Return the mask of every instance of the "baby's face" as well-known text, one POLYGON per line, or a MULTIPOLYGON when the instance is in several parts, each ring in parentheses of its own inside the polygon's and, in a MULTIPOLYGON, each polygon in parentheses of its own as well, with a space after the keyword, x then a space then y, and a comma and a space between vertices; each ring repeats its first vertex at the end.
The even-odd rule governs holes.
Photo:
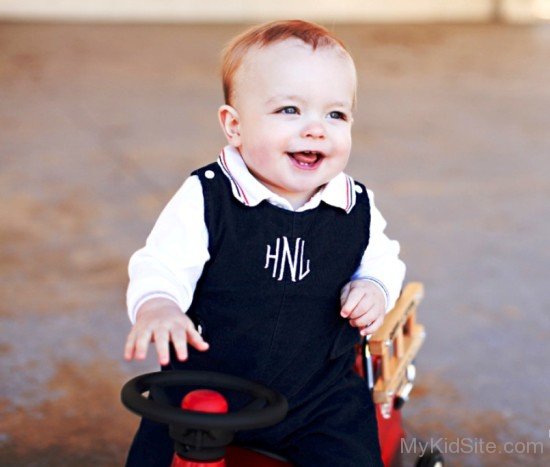
POLYGON ((246 56, 234 79, 234 108, 238 116, 237 137, 230 142, 237 147, 250 171, 272 191, 284 197, 296 207, 305 203, 315 191, 344 169, 350 156, 352 115, 356 86, 355 68, 350 57, 337 47, 313 49, 298 39, 289 39, 266 47, 253 49, 246 56))

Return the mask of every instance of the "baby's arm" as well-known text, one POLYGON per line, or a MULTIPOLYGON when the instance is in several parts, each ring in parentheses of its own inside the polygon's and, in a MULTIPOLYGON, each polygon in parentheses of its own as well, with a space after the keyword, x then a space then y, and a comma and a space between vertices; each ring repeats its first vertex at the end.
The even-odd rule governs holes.
POLYGON ((176 303, 166 298, 158 297, 149 300, 139 307, 136 317, 136 321, 126 340, 124 355, 127 360, 135 359, 142 360, 146 357, 149 343, 154 341, 160 364, 165 366, 169 361, 169 341, 173 343, 178 359, 183 361, 188 358, 187 343, 201 351, 207 350, 209 346, 203 339, 188 316, 182 312, 176 303))
POLYGON ((374 194, 368 190, 371 210, 371 219, 369 245, 366 249, 359 267, 352 277, 351 281, 343 287, 341 295, 341 315, 349 319, 351 325, 360 328, 362 335, 370 334, 374 332, 383 324, 385 313, 391 309, 399 296, 405 274, 405 265, 399 258, 400 247, 398 241, 390 240, 384 233, 386 222, 374 204, 374 194))
POLYGON ((128 315, 133 326, 127 339, 124 354, 127 359, 141 359, 145 357, 149 343, 154 341, 161 365, 168 362, 168 343, 172 341, 179 359, 187 358, 187 342, 200 350, 206 350, 207 346, 197 333, 193 324, 185 313, 191 304, 196 284, 202 273, 204 265, 209 258, 208 247, 208 234, 204 219, 204 204, 201 184, 196 176, 191 176, 182 186, 164 209, 147 239, 146 246, 135 252, 130 261, 129 268, 130 281, 127 294, 128 315))

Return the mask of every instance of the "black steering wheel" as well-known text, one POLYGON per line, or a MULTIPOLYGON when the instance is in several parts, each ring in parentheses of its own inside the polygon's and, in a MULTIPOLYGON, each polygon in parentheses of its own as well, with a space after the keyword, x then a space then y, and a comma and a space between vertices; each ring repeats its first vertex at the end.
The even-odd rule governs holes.
POLYGON ((131 411, 153 421, 171 425, 176 425, 190 429, 235 431, 246 430, 271 426, 285 418, 288 408, 288 403, 282 395, 260 384, 230 375, 215 372, 195 371, 178 371, 174 370, 150 373, 133 378, 124 385, 121 392, 122 403, 131 411), (226 389, 246 394, 252 397, 252 402, 238 411, 226 413, 208 413, 185 410, 179 407, 175 407, 167 403, 145 398, 142 394, 154 387, 185 386, 198 386, 214 389, 226 389))

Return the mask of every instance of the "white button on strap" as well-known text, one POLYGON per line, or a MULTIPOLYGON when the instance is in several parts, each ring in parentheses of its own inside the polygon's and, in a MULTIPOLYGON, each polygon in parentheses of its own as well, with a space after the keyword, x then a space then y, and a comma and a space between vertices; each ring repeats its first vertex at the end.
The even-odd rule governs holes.
POLYGON ((213 179, 215 177, 215 173, 211 170, 206 170, 204 174, 207 179, 213 179))
POLYGON ((356 193, 362 193, 363 191, 362 187, 359 185, 355 185, 355 189, 356 193))

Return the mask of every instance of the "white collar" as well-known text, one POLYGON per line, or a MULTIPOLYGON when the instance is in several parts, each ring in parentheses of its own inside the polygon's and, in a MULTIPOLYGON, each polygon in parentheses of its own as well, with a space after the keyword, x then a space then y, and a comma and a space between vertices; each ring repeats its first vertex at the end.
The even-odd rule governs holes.
MULTIPOLYGON (((231 183, 233 195, 246 206, 255 206, 265 200, 275 205, 288 210, 294 210, 290 203, 284 198, 271 191, 250 173, 239 152, 235 147, 228 145, 222 149, 217 161, 225 175, 227 176, 231 183)), ((356 203, 356 189, 360 190, 351 177, 341 172, 332 179, 309 200, 295 211, 304 211, 318 207, 321 201, 335 207, 340 208, 349 213, 356 203)))

